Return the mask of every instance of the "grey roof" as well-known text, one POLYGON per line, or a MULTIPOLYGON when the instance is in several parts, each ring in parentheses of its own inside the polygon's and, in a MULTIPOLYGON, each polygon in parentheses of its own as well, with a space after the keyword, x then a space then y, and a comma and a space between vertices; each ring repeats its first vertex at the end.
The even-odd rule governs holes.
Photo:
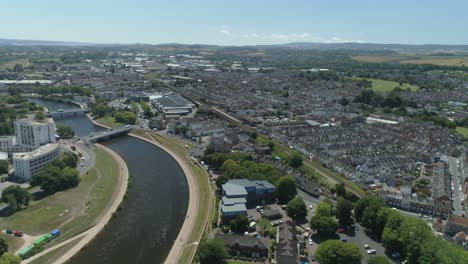
POLYGON ((243 204, 245 204, 247 201, 245 197, 235 198, 222 197, 222 204, 225 205, 243 204))
POLYGON ((263 180, 259 181, 252 181, 245 179, 234 179, 230 180, 226 183, 222 185, 222 187, 225 192, 227 196, 234 196, 247 195, 247 191, 244 189, 247 187, 256 187, 257 189, 264 188, 268 189, 275 188, 277 188, 275 186, 267 181, 263 180))
POLYGON ((241 246, 248 247, 252 248, 256 246, 260 249, 263 250, 267 250, 268 248, 268 241, 265 239, 257 238, 253 237, 249 237, 237 235, 221 234, 216 234, 215 237, 222 240, 226 244, 230 246, 237 244, 241 246))
POLYGON ((167 94, 155 100, 164 107, 192 107, 193 105, 194 104, 181 96, 177 94, 167 94))
POLYGON ((245 186, 234 183, 233 180, 231 180, 221 186, 226 195, 229 196, 246 196, 247 194, 247 190, 246 192, 245 186))
POLYGON ((221 205, 221 209, 223 213, 232 212, 246 212, 247 210, 245 204, 235 204, 231 205, 221 205))

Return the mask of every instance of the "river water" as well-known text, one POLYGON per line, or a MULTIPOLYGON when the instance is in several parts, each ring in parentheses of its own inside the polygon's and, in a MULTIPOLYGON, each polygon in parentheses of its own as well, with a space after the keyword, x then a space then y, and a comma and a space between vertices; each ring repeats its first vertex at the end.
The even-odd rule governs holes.
MULTIPOLYGON (((70 263, 96 264, 107 263, 163 263, 171 248, 183 223, 188 205, 189 193, 186 178, 181 168, 171 156, 157 147, 144 141, 128 136, 123 136, 104 143, 108 147, 120 155, 127 164, 132 180, 127 199, 123 202, 124 208, 109 224, 86 248, 71 259, 70 263)), ((83 136, 100 129, 96 126, 86 117, 56 120, 56 124, 65 124, 74 128, 76 135, 83 136)), ((29 100, 45 106, 51 111, 59 109, 77 108, 73 105, 46 101, 38 99, 29 100)))

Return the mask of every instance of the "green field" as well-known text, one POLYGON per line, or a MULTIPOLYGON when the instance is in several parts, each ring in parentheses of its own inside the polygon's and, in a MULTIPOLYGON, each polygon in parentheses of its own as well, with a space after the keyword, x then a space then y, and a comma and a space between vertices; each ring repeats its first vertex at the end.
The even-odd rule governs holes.
POLYGON ((363 78, 369 80, 372 82, 372 90, 376 92, 389 92, 393 91, 394 88, 398 86, 405 90, 409 88, 413 92, 418 90, 418 87, 407 83, 404 83, 401 87, 398 82, 378 79, 363 78))
POLYGON ((125 124, 117 122, 116 122, 114 117, 110 116, 106 116, 96 119, 96 123, 97 122, 106 126, 111 127, 117 127, 124 126, 125 124))
POLYGON ((456 131, 462 135, 463 137, 468 138, 468 128, 462 127, 457 126, 456 129, 456 131))
POLYGON ((61 229, 62 235, 50 244, 57 243, 73 236, 83 231, 95 223, 104 210, 111 201, 114 192, 117 185, 118 168, 117 164, 112 157, 108 153, 101 149, 96 149, 96 166, 87 173, 82 176, 80 183, 77 187, 66 191, 60 192, 37 201, 33 201, 31 205, 9 217, 4 217, 0 218, 0 229, 7 229, 21 230, 27 234, 32 235, 40 235, 51 231, 56 228, 61 229))
POLYGON ((15 59, 17 60, 8 61, 0 65, 0 69, 4 70, 9 69, 13 69, 16 64, 19 64, 23 66, 24 67, 28 66, 30 63, 29 64, 29 59, 15 59))
POLYGON ((351 56, 352 60, 369 63, 389 63, 412 64, 429 64, 441 66, 468 66, 468 56, 438 56, 427 54, 391 54, 389 55, 367 55, 351 56))

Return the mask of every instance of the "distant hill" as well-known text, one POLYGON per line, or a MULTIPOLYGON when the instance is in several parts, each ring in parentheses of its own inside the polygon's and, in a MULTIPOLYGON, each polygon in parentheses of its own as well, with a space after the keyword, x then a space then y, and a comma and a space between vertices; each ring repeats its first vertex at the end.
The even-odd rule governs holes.
POLYGON ((130 43, 126 44, 103 44, 76 42, 57 41, 35 40, 5 39, 0 38, 0 46, 5 46, 9 45, 18 46, 100 46, 151 46, 161 48, 190 49, 231 49, 235 50, 240 49, 271 48, 311 49, 324 50, 356 50, 379 51, 385 50, 398 52, 437 53, 464 53, 468 52, 468 45, 454 45, 432 44, 417 45, 399 44, 387 44, 365 43, 329 43, 307 42, 298 42, 274 45, 256 45, 234 46, 226 46, 202 44, 163 43, 159 44, 130 43))
POLYGON ((72 42, 60 41, 56 41, 36 40, 29 40, 9 39, 4 39, 0 38, 0 45, 6 46, 4 45, 25 46, 35 46, 39 45, 46 46, 77 46, 90 45, 94 45, 96 44, 88 43, 72 42))

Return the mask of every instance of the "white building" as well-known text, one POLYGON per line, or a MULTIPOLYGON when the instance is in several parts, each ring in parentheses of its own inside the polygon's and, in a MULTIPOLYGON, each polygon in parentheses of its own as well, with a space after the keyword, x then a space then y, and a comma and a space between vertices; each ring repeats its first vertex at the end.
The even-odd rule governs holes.
POLYGON ((24 180, 30 180, 32 176, 36 175, 37 173, 49 163, 58 157, 60 153, 60 148, 58 143, 52 143, 41 146, 37 149, 33 151, 29 152, 21 153, 13 153, 13 163, 15 174, 18 177, 24 180))
POLYGON ((22 151, 31 151, 45 144, 57 142, 55 137, 56 129, 55 124, 51 118, 47 118, 42 122, 34 120, 34 116, 28 116, 28 118, 16 120, 15 124, 16 144, 18 144, 22 151))
POLYGON ((14 145, 16 145, 16 140, 15 136, 0 136, 0 151, 3 152, 11 153, 13 150, 14 145))

